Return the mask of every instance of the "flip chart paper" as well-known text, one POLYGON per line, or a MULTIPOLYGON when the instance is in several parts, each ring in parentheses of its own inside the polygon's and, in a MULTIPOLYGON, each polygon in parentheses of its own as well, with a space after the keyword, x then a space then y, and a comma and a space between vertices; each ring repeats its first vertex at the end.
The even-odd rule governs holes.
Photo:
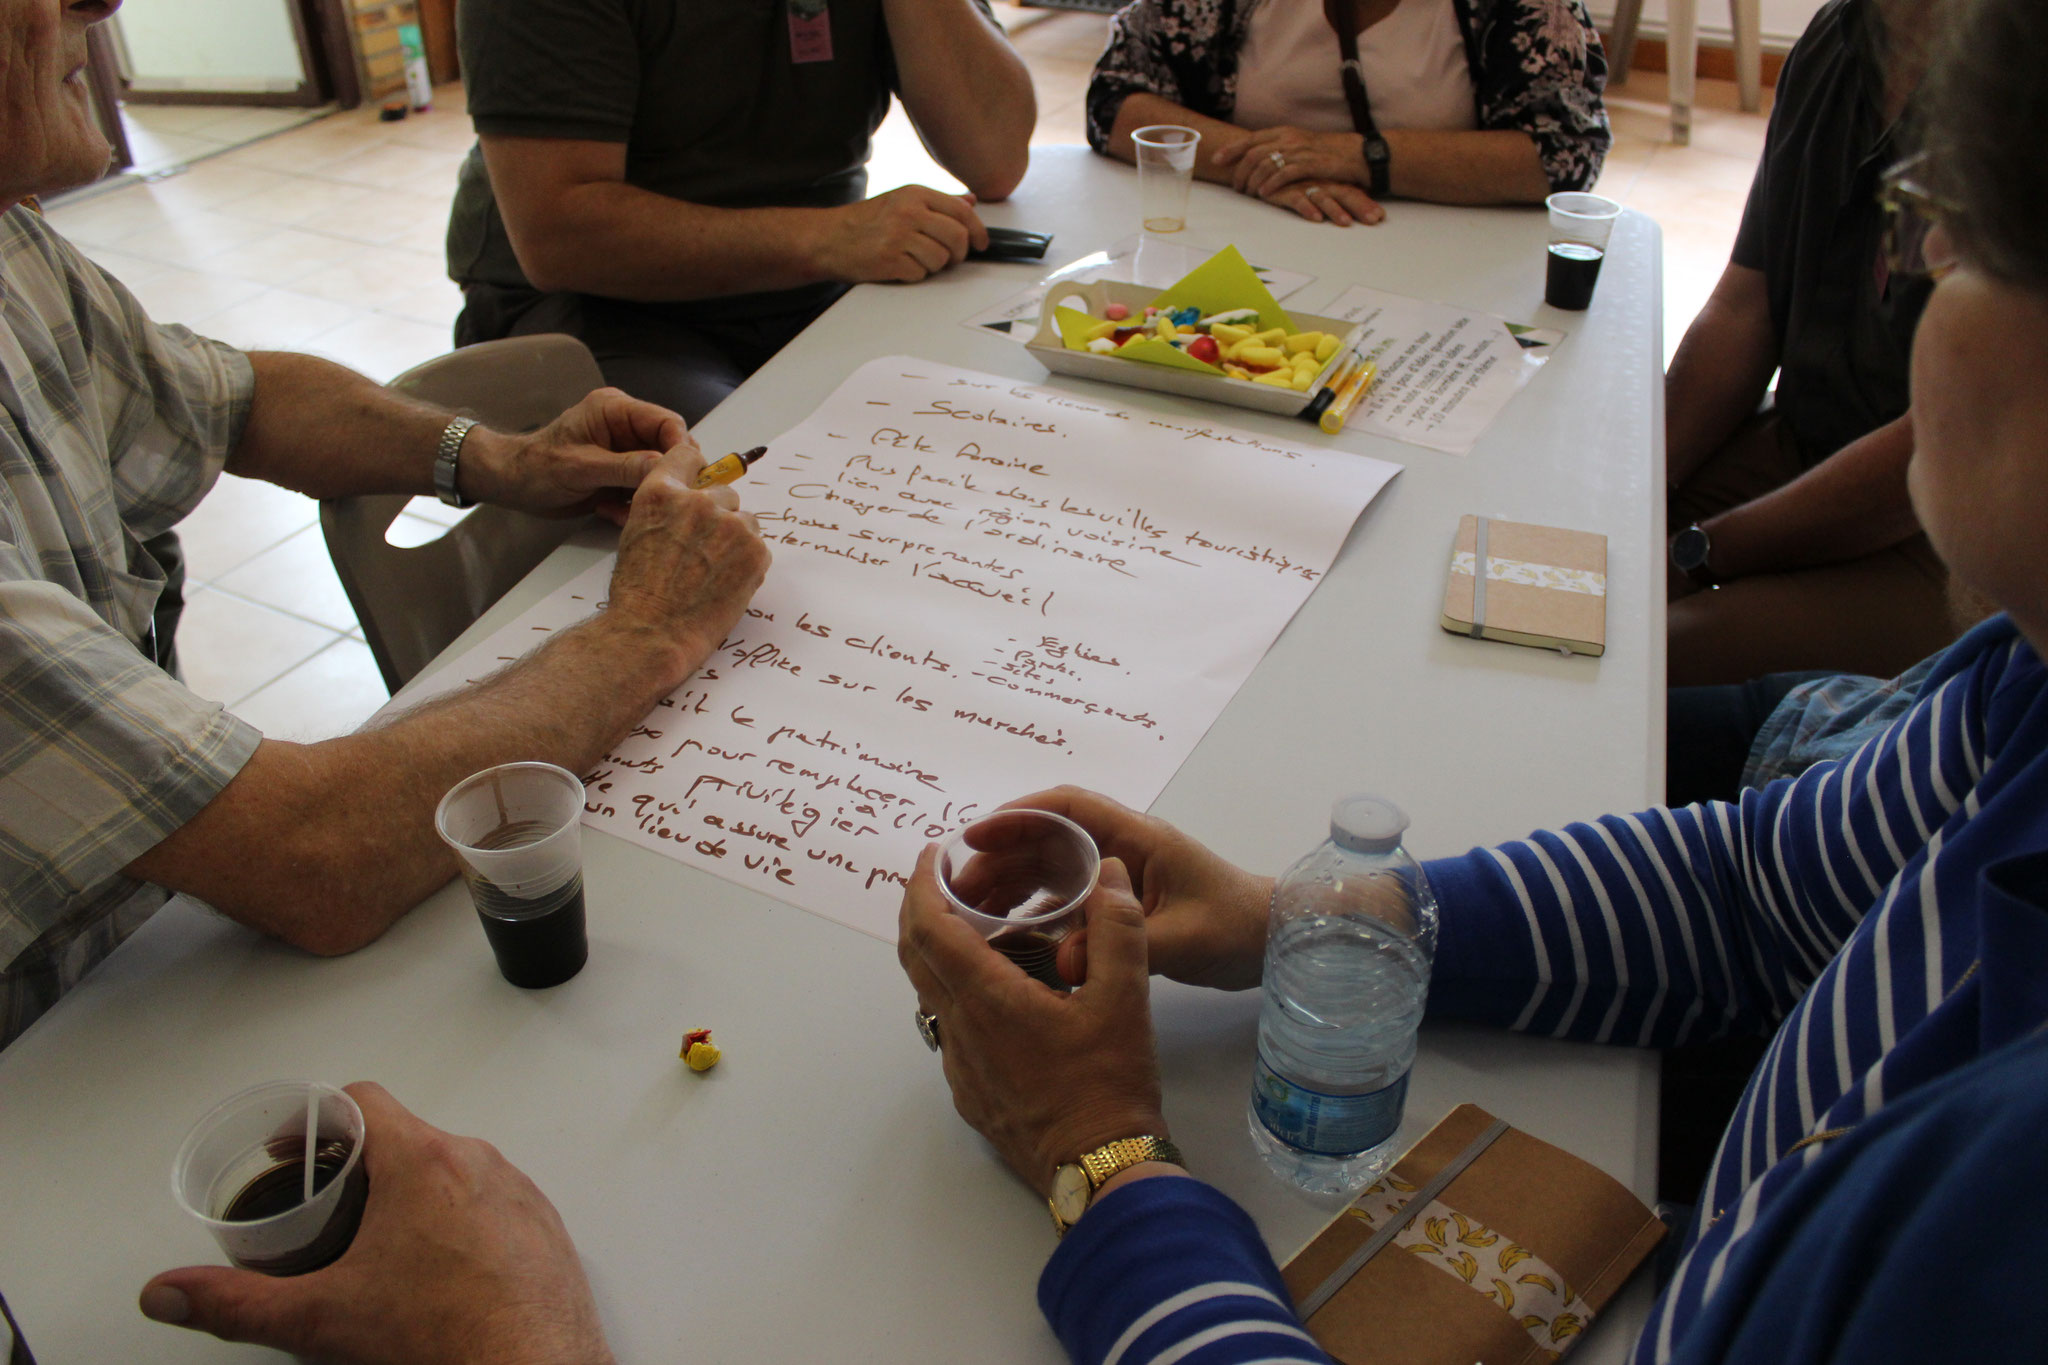
MULTIPOLYGON (((704 666, 586 775, 589 824, 890 941, 898 900, 921 847, 1008 800, 1060 783, 1086 784, 1142 809, 1155 799, 1328 568, 1360 512, 1400 467, 1360 456, 1283 442, 1225 426, 900 356, 865 364, 735 485, 775 553, 773 567, 750 609, 704 666)), ((613 565, 607 558, 436 676, 435 691, 479 679, 602 606, 613 565)))

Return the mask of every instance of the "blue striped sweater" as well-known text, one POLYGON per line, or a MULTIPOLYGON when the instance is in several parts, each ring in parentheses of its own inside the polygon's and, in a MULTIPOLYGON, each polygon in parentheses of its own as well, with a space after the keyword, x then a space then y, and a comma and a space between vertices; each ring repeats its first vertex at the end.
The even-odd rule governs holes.
MULTIPOLYGON (((1743 1305, 1770 1299, 1771 1273, 1826 1173, 1832 1146, 1865 1150, 1918 1092, 2019 1044, 2048 1021, 2048 915, 2038 903, 1997 890, 2001 866, 2048 846, 2048 671, 2004 617, 1959 640, 1929 678, 1917 706, 1852 757, 1743 794, 1740 802, 1610 817, 1427 865, 1444 910, 1431 1012, 1568 1038, 1658 1047, 1746 1032, 1774 1036, 1721 1142, 1680 1264, 1636 1348, 1637 1362, 1725 1360, 1746 1323, 1743 1305)), ((1101 1226, 1092 1210, 1048 1265, 1040 1300, 1075 1357, 1097 1362, 1117 1336, 1075 1331, 1080 1322, 1129 1323, 1204 1284, 1256 1284, 1257 1240, 1211 1236, 1178 1275, 1139 1291, 1104 1273, 1104 1239, 1152 1239, 1177 1220, 1219 1217, 1205 1202, 1222 1198, 1189 1180, 1143 1181, 1105 1201, 1101 1226)), ((1176 1355, 1175 1312, 1153 1318, 1131 1363, 1316 1358, 1250 1330, 1284 1311, 1251 1294, 1234 1301, 1240 1331, 1219 1333, 1212 1294, 1205 1346, 1176 1355)), ((1829 1359, 1814 1338, 1763 1332, 1790 1359, 1829 1359)), ((2028 1083, 2048 1091, 2037 1062, 2028 1083)))

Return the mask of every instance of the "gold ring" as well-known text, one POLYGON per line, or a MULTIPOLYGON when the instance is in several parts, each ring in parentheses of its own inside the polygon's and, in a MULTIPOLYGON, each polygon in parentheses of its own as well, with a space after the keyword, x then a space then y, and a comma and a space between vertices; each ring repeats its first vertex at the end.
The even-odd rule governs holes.
POLYGON ((930 1051, 938 1052, 941 1045, 938 1017, 934 1014, 927 1013, 920 1009, 915 1012, 915 1022, 920 1035, 930 1051))

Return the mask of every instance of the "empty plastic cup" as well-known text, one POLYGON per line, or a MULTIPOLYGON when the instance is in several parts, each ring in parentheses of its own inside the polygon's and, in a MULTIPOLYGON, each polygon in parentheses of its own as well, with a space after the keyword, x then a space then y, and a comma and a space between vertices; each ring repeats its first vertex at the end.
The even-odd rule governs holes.
POLYGON ((1152 125, 1137 129, 1132 136, 1140 180, 1141 220, 1144 231, 1159 233, 1177 232, 1185 226, 1187 205, 1200 136, 1199 130, 1176 125, 1152 125))

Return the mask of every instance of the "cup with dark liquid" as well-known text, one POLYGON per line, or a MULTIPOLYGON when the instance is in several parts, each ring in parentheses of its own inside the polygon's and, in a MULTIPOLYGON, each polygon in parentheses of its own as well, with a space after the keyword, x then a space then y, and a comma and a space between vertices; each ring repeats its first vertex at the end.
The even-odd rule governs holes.
POLYGON ((1070 989, 1056 969, 1058 945, 1083 923, 1083 905, 1096 886, 1100 868, 1100 854, 1090 835, 1076 823, 1054 813, 1029 809, 999 811, 954 834, 941 849, 938 868, 939 884, 954 911, 1033 978, 1059 991, 1070 989))
POLYGON ((362 1157, 365 1127, 360 1109, 345 1091, 316 1082, 285 1081, 260 1084, 227 1098, 200 1120, 179 1149, 172 1171, 173 1193, 180 1205, 210 1231, 230 1260, 244 1268, 279 1277, 308 1273, 331 1263, 347 1249, 361 1220, 368 1184, 362 1157))
POLYGON ((1550 223, 1545 298, 1552 307, 1581 312, 1590 305, 1613 225, 1622 210, 1622 204, 1602 196, 1577 191, 1552 194, 1546 200, 1550 223))
POLYGON ((569 771, 544 762, 520 762, 487 769, 461 781, 444 796, 436 811, 436 830, 456 854, 483 927, 505 981, 524 989, 556 986, 576 975, 586 962, 588 950, 579 835, 586 793, 580 781, 569 771))

